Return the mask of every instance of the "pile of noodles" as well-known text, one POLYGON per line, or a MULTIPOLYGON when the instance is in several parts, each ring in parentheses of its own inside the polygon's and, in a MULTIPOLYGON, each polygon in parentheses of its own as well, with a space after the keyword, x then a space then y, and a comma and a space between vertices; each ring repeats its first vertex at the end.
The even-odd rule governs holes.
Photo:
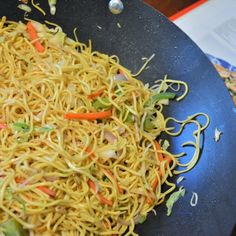
POLYGON ((165 79, 157 82, 151 89, 135 78, 130 71, 120 65, 117 56, 109 56, 92 50, 91 46, 67 38, 60 28, 49 29, 44 25, 33 22, 45 51, 40 54, 36 49, 27 32, 25 24, 7 21, 4 16, 0 23, 0 168, 0 224, 12 218, 32 235, 134 235, 134 226, 157 205, 163 202, 166 196, 175 189, 175 184, 168 181, 168 177, 191 169, 197 161, 199 156, 201 132, 206 128, 209 120, 203 125, 196 121, 198 116, 203 114, 196 114, 183 121, 178 121, 171 118, 165 119, 162 114, 163 104, 168 103, 167 99, 152 101, 151 96, 168 91, 174 83, 186 89, 182 97, 176 97, 179 101, 187 92, 187 86, 184 82, 165 79), (180 163, 179 158, 158 145, 156 138, 163 132, 172 135, 179 135, 187 123, 195 123, 196 129, 193 134, 195 142, 184 144, 194 146, 195 152, 192 159, 184 165, 180 163), (111 117, 91 120, 81 119, 66 119, 65 114, 69 113, 76 114, 100 112, 111 110, 111 117), (175 121, 180 124, 178 132, 168 127, 166 123, 175 121), (145 129, 145 121, 149 124, 145 129), (174 169, 182 165, 181 169, 174 169), (165 183, 165 191, 162 189, 165 183))

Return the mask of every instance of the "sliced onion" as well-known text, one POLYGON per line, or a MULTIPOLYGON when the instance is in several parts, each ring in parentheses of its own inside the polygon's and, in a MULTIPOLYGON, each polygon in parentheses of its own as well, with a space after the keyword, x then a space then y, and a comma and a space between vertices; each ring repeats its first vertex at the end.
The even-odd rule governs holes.
POLYGON ((144 162, 143 165, 141 167, 140 172, 141 176, 145 177, 146 173, 146 168, 144 162))
POLYGON ((116 136, 115 136, 109 131, 104 131, 104 137, 108 142, 112 144, 117 140, 116 136))
POLYGON ((58 180, 58 176, 45 176, 44 178, 46 181, 53 182, 57 180, 58 180))
POLYGON ((123 225, 128 226, 130 225, 130 222, 122 219, 118 218, 117 222, 123 225))
POLYGON ((112 78, 116 81, 127 81, 127 79, 125 75, 123 74, 118 74, 116 75, 112 78))
POLYGON ((117 128, 118 133, 121 134, 122 134, 126 131, 124 127, 121 126, 117 128))
POLYGON ((221 137, 222 132, 216 128, 215 127, 215 131, 214 138, 215 142, 218 142, 220 139, 220 135, 221 137))
POLYGON ((156 217, 157 213, 156 210, 153 208, 152 211, 156 217))
POLYGON ((16 101, 14 98, 12 99, 7 99, 3 102, 7 105, 10 105, 15 103, 16 101))
POLYGON ((30 183, 30 179, 29 178, 25 180, 17 186, 19 186, 19 188, 23 188, 30 183))
POLYGON ((196 192, 192 192, 192 196, 190 201, 190 205, 193 207, 195 207, 197 205, 198 201, 198 194, 196 192))
POLYGON ((134 218, 134 223, 137 224, 139 223, 140 215, 136 215, 134 218))
POLYGON ((176 183, 178 184, 184 180, 186 178, 183 176, 181 176, 177 179, 176 183))
POLYGON ((70 83, 67 88, 69 91, 73 93, 74 92, 76 92, 76 88, 75 84, 71 83, 70 83))
POLYGON ((116 151, 114 150, 108 150, 101 152, 101 156, 107 158, 117 158, 118 157, 116 151))
POLYGON ((7 175, 1 172, 0 173, 0 178, 2 178, 6 176, 7 175))
POLYGON ((41 121, 42 120, 43 112, 42 110, 41 112, 40 112, 35 116, 34 116, 36 121, 41 121))

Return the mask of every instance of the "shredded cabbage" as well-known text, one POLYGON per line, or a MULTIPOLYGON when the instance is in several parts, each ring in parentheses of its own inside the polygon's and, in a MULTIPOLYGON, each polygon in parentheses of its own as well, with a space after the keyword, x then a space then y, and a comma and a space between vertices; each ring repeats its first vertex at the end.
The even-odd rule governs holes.
POLYGON ((5 222, 0 225, 3 229, 4 233, 5 236, 27 236, 28 234, 23 228, 16 220, 12 218, 12 219, 9 220, 5 222))
POLYGON ((49 39, 49 43, 50 42, 58 46, 63 46, 65 41, 66 34, 60 30, 53 36, 53 37, 49 39))
POLYGON ((184 196, 186 191, 184 187, 182 186, 181 186, 178 191, 175 192, 171 194, 169 198, 166 203, 167 211, 167 216, 170 216, 172 212, 172 210, 174 203, 178 201, 180 198, 184 196))
POLYGON ((170 145, 169 141, 165 139, 163 142, 162 147, 165 151, 166 150, 168 149, 170 145))
POLYGON ((14 131, 21 132, 28 132, 30 130, 30 126, 24 123, 17 122, 13 124, 12 123, 12 128, 14 131))
POLYGON ((176 183, 178 184, 184 180, 186 178, 183 176, 181 176, 177 179, 176 183))
POLYGON ((17 7, 22 10, 29 13, 31 12, 31 7, 27 6, 29 5, 23 4, 19 4, 17 7))
POLYGON ((215 133, 214 138, 215 142, 218 142, 220 139, 220 137, 222 133, 223 132, 219 131, 216 127, 215 129, 215 133))
POLYGON ((139 218, 139 223, 141 224, 145 222, 147 218, 147 215, 140 215, 139 218))
POLYGON ((55 15, 56 11, 56 8, 57 0, 48 0, 49 8, 50 6, 50 11, 51 15, 55 15))

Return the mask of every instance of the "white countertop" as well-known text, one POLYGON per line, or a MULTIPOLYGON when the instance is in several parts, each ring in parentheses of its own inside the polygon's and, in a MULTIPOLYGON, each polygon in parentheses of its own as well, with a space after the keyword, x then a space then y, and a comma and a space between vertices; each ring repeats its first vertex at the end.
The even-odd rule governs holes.
POLYGON ((191 37, 194 42, 206 53, 213 55, 226 61, 236 66, 236 0, 210 0, 203 4, 181 17, 173 22, 191 37))

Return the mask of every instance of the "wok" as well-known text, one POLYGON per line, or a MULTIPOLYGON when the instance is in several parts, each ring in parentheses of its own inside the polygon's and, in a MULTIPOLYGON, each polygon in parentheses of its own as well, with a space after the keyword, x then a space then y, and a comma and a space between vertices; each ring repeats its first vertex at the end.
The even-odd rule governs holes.
MULTIPOLYGON (((155 53, 155 57, 151 63, 149 69, 145 70, 139 78, 145 82, 151 83, 167 74, 172 79, 179 79, 187 82, 190 89, 189 93, 185 100, 179 103, 173 102, 165 110, 166 115, 174 116, 179 119, 183 119, 196 112, 205 112, 210 116, 211 122, 204 135, 204 143, 201 157, 195 168, 185 175, 186 179, 183 184, 189 193, 175 205, 172 217, 166 217, 166 210, 163 205, 156 208, 157 216, 151 213, 145 223, 136 227, 136 232, 143 236, 148 235, 164 236, 175 235, 198 235, 205 236, 230 235, 236 220, 236 174, 235 137, 236 131, 234 107, 228 92, 219 76, 203 53, 185 34, 166 18, 158 12, 138 0, 124 1, 125 9, 121 15, 113 15, 107 10, 107 1, 97 0, 66 0, 57 2, 57 13, 55 17, 50 16, 46 1, 42 1, 41 6, 48 12, 47 19, 57 23, 71 36, 74 27, 78 27, 79 40, 86 42, 92 38, 94 49, 110 54, 116 54, 120 57, 121 63, 133 71, 137 70, 142 64, 141 57, 148 57, 155 53), (192 191, 198 192, 199 200, 197 207, 191 207, 189 203, 192 191), (218 143, 214 142, 214 131, 216 127, 224 133, 218 143), (117 23, 121 24, 121 28, 117 27, 117 23)), ((19 1, 0 1, 0 15, 5 15, 11 20, 23 20, 23 14, 17 7, 19 1)), ((184 138, 191 137, 187 130, 186 136, 172 141, 172 150, 177 151, 182 150, 180 145, 184 138)), ((41 14, 34 10, 29 17, 41 21, 45 19, 41 14)))

